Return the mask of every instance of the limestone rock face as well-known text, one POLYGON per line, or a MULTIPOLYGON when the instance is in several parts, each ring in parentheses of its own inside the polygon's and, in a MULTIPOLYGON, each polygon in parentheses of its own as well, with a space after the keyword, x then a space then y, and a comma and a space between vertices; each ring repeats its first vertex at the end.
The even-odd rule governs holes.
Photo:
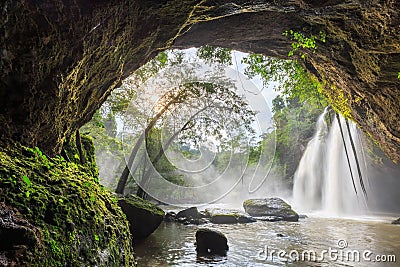
POLYGON ((193 1, 63 1, 15 1, 5 0, 0 5, 2 20, 0 24, 0 108, 0 136, 10 138, 28 146, 38 145, 50 156, 58 154, 65 138, 89 120, 113 89, 119 85, 120 81, 163 49, 170 47, 183 48, 208 44, 232 48, 247 52, 255 52, 286 59, 292 42, 281 33, 290 29, 310 35, 323 31, 326 35, 326 43, 318 43, 317 53, 308 53, 303 65, 326 85, 326 93, 334 105, 350 114, 352 118, 376 139, 388 155, 395 161, 400 161, 400 81, 397 77, 400 67, 400 1, 347 1, 343 0, 321 1, 308 0, 298 1, 242 1, 193 1))

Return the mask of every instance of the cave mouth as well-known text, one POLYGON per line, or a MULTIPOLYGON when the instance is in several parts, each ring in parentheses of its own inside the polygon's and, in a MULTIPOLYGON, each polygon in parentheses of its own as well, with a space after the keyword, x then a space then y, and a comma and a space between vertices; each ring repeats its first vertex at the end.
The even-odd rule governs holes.
POLYGON ((268 1, 264 3, 238 1, 221 3, 204 1, 199 4, 175 1, 170 3, 162 2, 157 4, 143 3, 65 3, 61 5, 44 3, 14 4, 5 3, 3 10, 6 20, 0 27, 6 34, 1 36, 2 43, 7 44, 1 51, 2 72, 1 87, 1 113, 0 120, 4 126, 0 131, 1 136, 31 147, 37 145, 49 156, 59 155, 64 141, 89 120, 114 89, 120 85, 121 81, 164 49, 198 47, 205 44, 261 54, 277 58, 287 59, 293 43, 283 32, 291 30, 310 36, 325 32, 327 43, 318 43, 318 51, 309 55, 304 63, 307 70, 325 84, 333 103, 347 110, 355 121, 379 143, 392 160, 399 161, 399 154, 398 91, 399 81, 398 77, 400 57, 398 45, 398 2, 385 3, 329 1, 322 4, 315 1, 268 1), (53 10, 62 10, 59 14, 53 10))
MULTIPOLYGON (((245 61, 249 54, 217 47, 205 46, 199 49, 171 50, 162 52, 124 81, 121 86, 115 90, 89 124, 82 128, 81 132, 85 134, 96 132, 93 128, 97 125, 104 125, 104 136, 96 136, 98 162, 101 181, 110 188, 116 188, 115 178, 121 175, 123 166, 122 162, 127 162, 131 151, 140 134, 159 112, 167 105, 173 94, 177 94, 180 86, 188 86, 185 90, 199 90, 194 94, 186 96, 183 102, 167 108, 154 125, 142 149, 146 153, 148 164, 156 167, 150 175, 156 176, 158 164, 152 164, 151 157, 155 158, 154 145, 161 146, 164 154, 161 161, 166 165, 171 164, 170 168, 164 166, 163 177, 172 183, 180 186, 184 184, 181 176, 191 173, 196 175, 185 183, 191 187, 208 185, 218 175, 227 171, 228 166, 217 166, 216 153, 225 154, 224 158, 235 150, 239 150, 242 158, 238 161, 244 163, 248 160, 250 150, 256 151, 255 144, 261 141, 262 135, 273 132, 271 105, 277 94, 267 82, 253 76, 257 75, 252 73, 252 78, 243 74, 246 67, 245 61), (115 138, 123 143, 123 151, 105 152, 104 139, 115 138), (190 129, 178 128, 191 122, 199 124, 199 128, 187 133, 190 129), (195 174, 212 166, 213 173, 195 174), (235 138, 242 142, 233 149, 232 144, 235 138), (205 176, 212 180, 195 179, 200 175, 205 176), (210 87, 197 89, 199 83, 210 87), (242 109, 240 113, 233 108, 242 109), (175 139, 169 139, 176 134, 175 139), (240 108, 247 105, 247 109, 240 108), (221 91, 216 93, 210 90, 221 91)), ((140 177, 143 173, 143 155, 137 155, 132 172, 135 184, 140 184, 140 177)), ((145 186, 148 192, 153 188, 165 188, 166 185, 145 186)), ((264 158, 264 166, 271 165, 271 159, 264 158)), ((208 196, 219 198, 222 193, 216 192, 208 196)), ((215 199, 208 199, 204 202, 211 202, 215 199)), ((272 141, 270 145, 272 151, 274 145, 272 141)), ((253 183, 260 183, 262 178, 253 183)), ((224 179, 220 179, 221 187, 224 179)), ((134 188, 126 191, 133 192, 134 188)), ((244 164, 241 168, 246 169, 244 164)))
MULTIPOLYGON (((5 177, 0 184, 6 187, 4 200, 21 209, 21 213, 29 219, 29 223, 41 224, 43 249, 32 249, 29 260, 56 265, 62 262, 74 262, 78 265, 97 264, 134 265, 127 222, 115 199, 98 184, 93 158, 87 162, 88 170, 78 171, 82 158, 76 142, 71 165, 58 156, 79 136, 83 126, 95 122, 99 133, 109 137, 103 146, 123 150, 125 143, 110 138, 118 132, 118 123, 108 113, 106 119, 98 111, 101 106, 126 78, 165 49, 199 47, 205 44, 261 54, 277 59, 288 59, 294 41, 281 33, 292 30, 309 37, 324 33, 327 42, 320 41, 316 52, 307 54, 301 65, 322 83, 331 104, 362 127, 363 131, 371 135, 393 161, 400 162, 400 93, 399 1, 345 1, 335 0, 318 3, 314 0, 294 1, 171 1, 4 1, 0 6, 4 19, 0 24, 1 39, 0 62, 0 146, 3 159, 0 163, 5 177), (44 220, 40 216, 46 207, 43 203, 51 203, 55 210, 54 220, 44 220), (54 231, 54 226, 60 227, 60 234, 54 231), (77 235, 68 235, 75 230, 77 235)), ((334 241, 346 231, 355 234, 347 237, 350 245, 359 244, 360 250, 373 245, 374 252, 384 254, 390 251, 399 251, 397 230, 385 224, 339 220, 311 220, 311 224, 299 223, 301 233, 314 233, 306 238, 322 245, 319 250, 338 245, 334 241), (372 240, 362 231, 374 228, 379 234, 372 240), (329 234, 321 239, 321 230, 329 234), (382 243, 389 244, 387 248, 380 249, 382 243)), ((263 226, 246 232, 251 226, 234 225, 229 234, 241 233, 230 240, 235 248, 248 244, 240 256, 247 260, 254 257, 254 252, 274 240, 283 248, 290 247, 297 238, 292 224, 286 224, 281 233, 271 232, 263 236, 258 235, 269 228, 269 223, 258 222, 263 226)), ((275 141, 282 156, 298 151, 298 157, 308 148, 307 142, 297 146, 289 142, 298 132, 312 137, 311 120, 297 119, 309 113, 301 112, 294 117, 284 113, 287 104, 299 111, 305 107, 297 102, 274 98, 274 116, 281 111, 280 126, 293 126, 306 127, 307 131, 284 131, 274 139, 266 132, 260 145, 275 141)), ((381 158, 385 167, 375 169, 371 176, 381 178, 370 184, 378 200, 373 208, 382 212, 398 211, 396 184, 400 175, 396 166, 389 162, 378 148, 372 147, 378 162, 381 158)), ((179 150, 168 158, 184 156, 187 161, 199 162, 204 157, 217 159, 210 164, 219 172, 224 170, 221 164, 231 161, 236 169, 243 166, 241 158, 230 157, 211 145, 197 146, 191 143, 178 144, 171 142, 179 150)), ((193 228, 177 236, 175 230, 164 232, 165 242, 157 251, 153 244, 145 245, 150 266, 154 265, 154 255, 163 255, 162 264, 171 256, 163 254, 172 237, 194 236, 193 228)), ((172 127, 162 127, 148 133, 145 147, 138 147, 138 152, 151 151, 155 162, 159 154, 162 137, 172 127)), ((193 87, 192 94, 211 94, 218 84, 201 80, 185 84, 193 87)), ((161 167, 178 186, 182 178, 161 155, 158 166, 150 170, 158 173, 161 167)), ((269 169, 280 178, 293 172, 294 161, 301 158, 291 157, 292 163, 269 169)), ((248 145, 247 165, 256 164, 262 156, 256 145, 248 145)), ((196 259, 192 243, 182 239, 177 250, 186 246, 192 264, 196 259)), ((88 155, 93 151, 90 140, 82 132, 81 146, 89 145, 88 155)), ((143 168, 137 168, 136 174, 145 177, 152 174, 143 168)), ((269 186, 283 191, 277 180, 271 180, 269 186)), ((190 203, 196 197, 184 195, 178 197, 190 203)), ((257 188, 263 179, 251 182, 251 189, 257 188)), ((183 111, 177 115, 191 116, 195 114, 183 111)), ((209 119, 202 117, 199 123, 211 123, 209 119)), ((238 179, 238 185, 247 185, 244 179, 238 179)), ((340 192, 336 183, 330 192, 340 192)), ((238 148, 231 155, 240 154, 243 150, 238 148)), ((316 109, 312 116, 318 117, 321 113, 316 109)), ((237 127, 231 130, 237 134, 242 128, 237 127)), ((342 206, 345 198, 336 197, 342 206)), ((16 256, 23 252, 17 245, 16 256)), ((98 157, 100 167, 105 157, 98 157)), ((163 109, 153 108, 155 115, 163 109)), ((186 168, 194 174, 200 170, 186 168)), ((266 159, 274 153, 267 150, 266 159)), ((125 188, 135 193, 136 187, 125 188)), ((247 261, 233 264, 247 265, 247 261)), ((309 249, 299 245, 298 250, 309 249)), ((220 116, 227 120, 232 117, 220 116)))

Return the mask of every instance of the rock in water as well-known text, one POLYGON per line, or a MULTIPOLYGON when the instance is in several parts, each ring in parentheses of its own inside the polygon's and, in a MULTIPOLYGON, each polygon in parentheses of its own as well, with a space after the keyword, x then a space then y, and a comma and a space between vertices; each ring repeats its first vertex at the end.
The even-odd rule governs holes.
POLYGON ((392 224, 400 225, 400 218, 397 219, 393 221, 392 220, 392 224))
POLYGON ((255 222, 256 220, 247 214, 241 211, 237 210, 227 209, 214 208, 212 209, 206 209, 205 212, 208 217, 209 217, 211 222, 217 224, 225 224, 242 223, 246 223, 255 222))
POLYGON ((217 231, 204 228, 197 230, 196 235, 196 250, 199 255, 216 255, 225 256, 229 249, 226 236, 222 232, 217 231))
POLYGON ((179 219, 179 218, 194 219, 198 219, 202 216, 199 213, 197 208, 196 207, 192 207, 181 211, 176 214, 176 218, 179 219))
POLYGON ((171 211, 172 212, 168 212, 165 214, 164 221, 167 222, 174 222, 176 219, 176 213, 171 211))
POLYGON ((142 239, 147 237, 156 230, 163 220, 165 214, 163 210, 153 204, 134 195, 129 196, 124 198, 119 199, 118 203, 122 210, 125 214, 129 223, 130 227, 130 231, 134 240, 142 239))
POLYGON ((249 199, 244 201, 243 206, 245 210, 249 215, 257 217, 268 216, 273 216, 282 217, 284 221, 288 221, 297 222, 299 218, 299 216, 296 212, 292 210, 290 205, 281 199, 279 198, 267 198, 263 199, 249 199))

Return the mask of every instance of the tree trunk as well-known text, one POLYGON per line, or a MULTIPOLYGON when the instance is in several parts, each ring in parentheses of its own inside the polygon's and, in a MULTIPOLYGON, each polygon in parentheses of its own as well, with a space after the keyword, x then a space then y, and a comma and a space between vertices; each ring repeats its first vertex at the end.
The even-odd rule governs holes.
MULTIPOLYGON (((164 154, 164 153, 169 147, 174 139, 183 131, 187 130, 190 123, 196 116, 205 110, 210 107, 204 107, 192 115, 187 121, 179 130, 174 132, 174 133, 168 140, 164 146, 162 144, 158 153, 155 158, 151 161, 152 167, 153 165, 154 167, 164 154)), ((142 177, 141 183, 143 186, 147 184, 148 183, 151 172, 151 165, 150 168, 146 171, 142 177)), ((146 193, 140 185, 138 184, 139 188, 137 192, 137 196, 144 198, 147 194, 146 193)))
POLYGON ((155 125, 158 120, 168 109, 172 104, 175 104, 179 102, 176 102, 180 96, 180 94, 176 95, 171 101, 166 104, 160 112, 155 115, 149 123, 144 131, 140 136, 133 149, 130 155, 127 165, 126 165, 122 174, 118 182, 117 188, 116 189, 116 193, 121 194, 123 194, 129 175, 132 165, 143 142, 147 136, 152 127, 155 125))

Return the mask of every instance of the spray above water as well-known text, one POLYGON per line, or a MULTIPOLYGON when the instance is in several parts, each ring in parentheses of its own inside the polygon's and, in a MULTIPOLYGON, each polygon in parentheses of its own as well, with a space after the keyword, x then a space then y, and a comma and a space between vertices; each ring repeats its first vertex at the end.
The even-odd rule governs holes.
MULTIPOLYGON (((365 214, 367 210, 366 200, 362 194, 358 194, 355 192, 362 192, 362 186, 360 180, 353 180, 351 173, 351 169, 354 174, 358 167, 354 154, 351 149, 348 149, 349 163, 347 160, 343 139, 345 144, 350 147, 350 138, 349 131, 343 131, 343 138, 339 126, 338 118, 343 126, 345 123, 345 119, 341 117, 334 119, 329 130, 326 121, 327 114, 329 114, 328 109, 326 109, 317 121, 316 132, 314 136, 310 141, 295 173, 293 190, 294 204, 302 212, 319 211, 327 215, 333 216, 346 215, 358 215, 365 214)), ((349 128, 357 154, 362 156, 361 132, 354 123, 349 122, 349 128)), ((359 167, 361 172, 365 173, 366 169, 366 163, 359 167)))

